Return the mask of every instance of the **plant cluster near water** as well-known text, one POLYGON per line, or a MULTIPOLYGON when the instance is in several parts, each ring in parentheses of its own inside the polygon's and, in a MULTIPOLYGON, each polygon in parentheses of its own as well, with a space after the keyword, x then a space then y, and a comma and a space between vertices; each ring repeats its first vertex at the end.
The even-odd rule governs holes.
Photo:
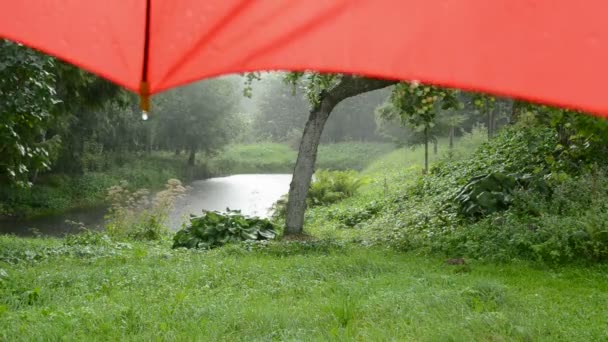
MULTIPOLYGON (((348 198, 354 195, 357 190, 369 181, 368 177, 362 176, 357 172, 353 170, 333 171, 321 169, 316 171, 312 180, 307 197, 307 205, 310 207, 328 205, 348 198)), ((280 219, 286 216, 287 195, 283 195, 278 201, 274 203, 272 210, 275 219, 280 219)))
POLYGON ((121 184, 113 186, 108 189, 108 200, 111 204, 106 219, 105 228, 109 235, 115 238, 128 238, 140 240, 158 240, 169 234, 168 228, 166 226, 166 220, 176 201, 187 190, 182 185, 180 181, 176 179, 171 179, 167 181, 164 190, 157 193, 152 197, 146 189, 142 189, 135 191, 129 190, 127 183, 123 181, 121 184))
POLYGON ((243 215, 237 210, 227 210, 226 214, 212 211, 208 211, 199 217, 191 217, 189 226, 176 233, 173 240, 173 248, 180 248, 178 247, 208 249, 222 246, 228 243, 242 241, 266 240, 273 239, 277 236, 277 230, 274 224, 268 220, 255 217, 247 217, 243 215))

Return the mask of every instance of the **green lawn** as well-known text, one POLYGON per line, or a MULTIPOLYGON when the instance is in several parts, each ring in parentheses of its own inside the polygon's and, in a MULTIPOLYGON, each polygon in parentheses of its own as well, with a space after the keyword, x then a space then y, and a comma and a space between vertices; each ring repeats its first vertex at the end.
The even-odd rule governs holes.
MULTIPOLYGON (((322 340, 399 341, 409 340, 432 341, 557 341, 599 341, 608 338, 608 271, 607 267, 546 269, 525 265, 496 265, 470 264, 470 270, 457 266, 448 266, 442 260, 392 252, 387 250, 325 242, 314 246, 297 243, 277 244, 251 251, 239 246, 231 246, 210 252, 172 251, 166 246, 154 246, 136 243, 129 249, 107 249, 103 252, 85 252, 86 248, 64 248, 74 256, 50 256, 38 262, 21 261, 14 264, 1 264, 6 273, 0 283, 0 340, 228 340, 251 341, 283 340, 306 341, 322 340)), ((2 248, 36 249, 36 242, 1 238, 2 248)), ((58 241, 38 241, 38 245, 61 245, 58 241)))
MULTIPOLYGON (((218 174, 263 173, 292 173, 297 156, 297 152, 285 144, 275 143, 257 143, 255 144, 239 144, 230 146, 209 161, 209 167, 213 173, 218 174)), ((387 143, 363 142, 341 142, 343 143, 326 144, 320 145, 318 150, 317 167, 322 168, 343 170, 348 169, 363 170, 379 157, 393 150, 393 144, 387 143)))

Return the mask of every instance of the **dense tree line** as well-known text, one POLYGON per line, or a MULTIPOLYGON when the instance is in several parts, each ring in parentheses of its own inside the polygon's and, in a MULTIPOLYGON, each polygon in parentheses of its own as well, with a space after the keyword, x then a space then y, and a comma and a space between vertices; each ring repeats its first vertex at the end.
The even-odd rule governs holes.
POLYGON ((234 80, 220 79, 195 84, 168 92, 154 99, 154 108, 150 120, 142 121, 137 96, 105 80, 58 60, 4 39, 0 44, 0 134, 0 183, 26 185, 35 183, 41 173, 58 173, 77 174, 89 171, 101 171, 115 163, 119 164, 131 158, 133 154, 149 153, 154 150, 189 151, 188 163, 194 164, 196 153, 211 154, 232 140, 240 130, 241 121, 237 114, 237 107, 242 97, 236 87, 234 80))

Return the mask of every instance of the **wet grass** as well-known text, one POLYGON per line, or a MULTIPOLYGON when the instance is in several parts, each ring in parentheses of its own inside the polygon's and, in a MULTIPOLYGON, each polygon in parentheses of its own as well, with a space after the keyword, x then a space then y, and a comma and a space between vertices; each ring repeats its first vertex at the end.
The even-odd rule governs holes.
MULTIPOLYGON (((274 143, 257 143, 255 144, 243 144, 233 145, 209 161, 209 167, 213 173, 224 175, 248 173, 292 173, 298 153, 286 144, 274 143)), ((349 169, 362 170, 384 154, 394 150, 394 145, 387 143, 361 142, 342 142, 344 143, 325 144, 319 146, 317 164, 317 168, 335 169, 342 170, 349 169)))
MULTIPOLYGON (((133 244, 130 248, 84 256, 56 255, 37 261, 20 261, 15 264, 3 263, 0 284, 0 340, 220 340, 259 341, 276 340, 338 340, 515 341, 598 341, 606 338, 608 331, 608 271, 607 267, 546 269, 523 264, 497 265, 471 264, 466 270, 460 266, 449 266, 442 260, 397 253, 377 248, 365 248, 326 242, 285 242, 249 251, 246 246, 231 246, 211 252, 171 251, 164 245, 133 244)), ((24 249, 40 247, 46 241, 2 238, 2 248, 24 249)))

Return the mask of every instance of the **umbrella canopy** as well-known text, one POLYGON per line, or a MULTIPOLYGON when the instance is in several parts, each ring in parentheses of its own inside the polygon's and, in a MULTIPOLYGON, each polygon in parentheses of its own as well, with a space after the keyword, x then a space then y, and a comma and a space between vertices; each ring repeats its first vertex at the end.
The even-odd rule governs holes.
POLYGON ((0 5, 0 36, 23 43, 70 62, 136 92, 155 93, 196 80, 229 73, 263 70, 310 70, 351 73, 382 78, 413 80, 516 97, 608 115, 608 100, 603 85, 608 76, 608 26, 605 22, 608 5, 606 0, 564 0, 542 1, 520 0, 197 0, 5 0, 0 5))

